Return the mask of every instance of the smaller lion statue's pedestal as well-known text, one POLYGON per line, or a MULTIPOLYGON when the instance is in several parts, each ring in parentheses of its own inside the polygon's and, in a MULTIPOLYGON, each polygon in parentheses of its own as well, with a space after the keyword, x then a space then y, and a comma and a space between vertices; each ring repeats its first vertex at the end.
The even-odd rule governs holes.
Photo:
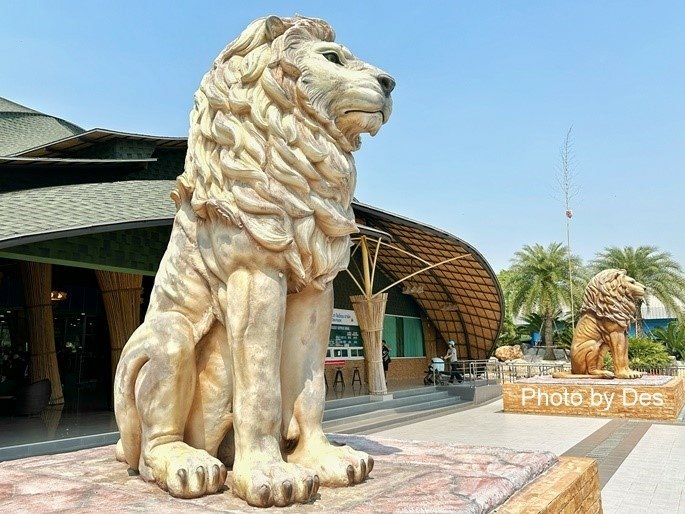
POLYGON ((617 417, 625 417, 661 420, 672 420, 678 417, 685 404, 685 386, 681 377, 654 375, 646 375, 638 379, 582 379, 554 378, 550 376, 539 376, 517 380, 516 382, 503 384, 503 397, 504 411, 517 413, 617 417))

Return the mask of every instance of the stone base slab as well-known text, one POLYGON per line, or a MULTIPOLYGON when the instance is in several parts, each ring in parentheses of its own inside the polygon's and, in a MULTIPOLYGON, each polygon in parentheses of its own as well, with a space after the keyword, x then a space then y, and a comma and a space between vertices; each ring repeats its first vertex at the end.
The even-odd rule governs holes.
POLYGON ((651 375, 635 380, 590 380, 553 378, 549 376, 534 377, 503 384, 503 403, 505 412, 540 414, 621 417, 662 420, 671 420, 676 419, 685 405, 685 386, 681 377, 672 377, 651 375))
MULTIPOLYGON (((568 503, 580 493, 563 492, 570 487, 580 490, 589 497, 595 494, 595 489, 582 489, 577 477, 572 479, 569 463, 579 459, 559 459, 549 452, 518 451, 502 448, 423 442, 411 442, 358 436, 332 435, 331 439, 368 452, 375 457, 375 466, 370 478, 365 482, 351 488, 321 488, 315 501, 309 504, 291 506, 286 509, 288 513, 341 512, 359 513, 374 512, 447 512, 478 514, 491 512, 497 508, 513 509, 499 512, 534 512, 521 509, 522 501, 544 503, 554 506, 563 500, 568 503), (561 499, 555 501, 554 490, 561 499)), ((125 465, 114 460, 114 446, 109 446, 67 453, 0 462, 0 512, 59 512, 82 513, 105 512, 160 512, 171 513, 264 511, 250 506, 232 495, 230 472, 226 488, 219 494, 191 500, 174 499, 154 484, 147 483, 137 476, 129 476, 125 465)))
POLYGON ((514 495, 501 507, 493 511, 500 514, 602 514, 602 507, 597 463, 594 459, 573 457, 559 457, 559 464, 514 495))

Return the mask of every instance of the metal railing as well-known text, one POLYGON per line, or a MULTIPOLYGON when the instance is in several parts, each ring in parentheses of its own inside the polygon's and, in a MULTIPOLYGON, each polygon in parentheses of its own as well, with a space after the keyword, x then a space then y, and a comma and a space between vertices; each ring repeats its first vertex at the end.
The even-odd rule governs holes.
POLYGON ((501 381, 500 383, 509 382, 513 382, 521 378, 529 378, 534 376, 549 375, 558 372, 570 372, 571 368, 570 363, 539 363, 533 362, 529 363, 517 362, 513 363, 503 362, 496 363, 497 367, 498 365, 501 381))
MULTIPOLYGON (((465 360, 457 362, 456 373, 464 379, 462 383, 474 387, 478 385, 499 384, 516 381, 518 379, 544 375, 550 375, 557 372, 571 372, 571 363, 510 362, 504 362, 485 360, 465 360)), ((671 364, 666 366, 656 368, 650 367, 631 366, 634 370, 649 374, 685 377, 685 365, 679 364, 671 364)), ((443 385, 450 380, 450 365, 446 362, 446 369, 441 374, 434 371, 435 385, 443 385)))
MULTIPOLYGON (((561 363, 555 364, 551 363, 521 362, 503 362, 487 360, 466 360, 457 362, 455 373, 463 379, 462 383, 471 387, 475 387, 479 385, 500 384, 507 382, 513 382, 518 379, 542 375, 550 375, 555 372, 570 371, 570 363, 561 363)), ((451 372, 450 364, 446 363, 444 372, 433 371, 433 384, 438 385, 444 385, 450 380, 451 372)), ((682 372, 685 377, 685 366, 682 372)))
POLYGON ((685 365, 675 364, 671 364, 666 366, 660 367, 651 367, 637 366, 631 365, 631 369, 645 373, 657 375, 678 376, 685 378, 685 365))
POLYGON ((449 381, 453 374, 456 374, 456 378, 460 378, 462 383, 474 387, 477 385, 493 384, 500 383, 499 372, 497 368, 491 361, 485 360, 466 360, 457 362, 453 371, 449 362, 445 364, 445 370, 441 372, 433 371, 433 380, 435 385, 443 385, 449 381))

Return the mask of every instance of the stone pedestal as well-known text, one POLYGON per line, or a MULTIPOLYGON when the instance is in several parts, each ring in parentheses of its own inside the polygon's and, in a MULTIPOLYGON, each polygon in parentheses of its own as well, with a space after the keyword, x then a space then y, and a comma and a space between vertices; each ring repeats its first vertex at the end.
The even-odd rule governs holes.
MULTIPOLYGON (((596 462, 591 459, 559 458, 548 452, 517 451, 504 448, 378 439, 366 436, 330 435, 330 439, 367 452, 374 457, 375 465, 370 478, 364 483, 348 488, 321 488, 314 503, 289 507, 281 511, 291 513, 344 512, 353 513, 402 512, 506 513, 590 513, 601 512, 596 462)), ((264 511, 249 506, 231 493, 231 472, 227 480, 227 486, 221 493, 192 500, 174 499, 154 484, 147 483, 137 476, 129 476, 125 465, 114 460, 114 446, 108 446, 69 453, 37 457, 0 463, 0 512, 149 512, 188 513, 264 511)))
POLYGON ((602 512, 602 507, 599 482, 598 467, 595 459, 571 457, 561 457, 558 464, 545 474, 518 492, 501 507, 493 511, 498 514, 555 514, 559 513, 568 514, 596 514, 602 512))
POLYGON ((517 380, 516 382, 503 384, 503 403, 505 412, 543 414, 619 417, 664 420, 676 419, 685 405, 685 389, 682 377, 646 375, 642 378, 633 380, 571 379, 556 379, 550 376, 539 376, 517 380))

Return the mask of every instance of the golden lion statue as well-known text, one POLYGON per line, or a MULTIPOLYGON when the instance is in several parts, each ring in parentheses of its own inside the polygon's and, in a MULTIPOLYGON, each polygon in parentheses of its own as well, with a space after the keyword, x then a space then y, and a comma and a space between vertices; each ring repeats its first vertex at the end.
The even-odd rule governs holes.
POLYGON ((574 331, 571 349, 572 373, 562 372, 553 374, 554 378, 621 378, 625 379, 638 378, 643 374, 629 369, 627 332, 629 324, 635 320, 636 300, 644 297, 645 287, 627 275, 625 270, 607 269, 594 276, 586 287, 579 321, 574 331), (611 354, 614 368, 614 373, 604 369, 604 356, 608 350, 611 354))
POLYGON ((334 42, 334 32, 326 22, 317 19, 271 17, 255 21, 218 56, 195 96, 185 169, 172 196, 178 206, 170 241, 157 274, 145 321, 133 334, 122 352, 114 383, 115 413, 122 438, 117 445, 117 458, 176 497, 190 498, 220 491, 232 467, 232 491, 252 505, 265 507, 311 501, 320 485, 343 486, 364 481, 374 465, 370 455, 329 443, 321 427, 325 399, 324 362, 332 317, 334 276, 349 265, 350 234, 357 231, 351 204, 357 174, 351 153, 360 147, 360 133, 375 134, 390 116, 394 81, 388 74, 355 58, 347 48, 334 42))

